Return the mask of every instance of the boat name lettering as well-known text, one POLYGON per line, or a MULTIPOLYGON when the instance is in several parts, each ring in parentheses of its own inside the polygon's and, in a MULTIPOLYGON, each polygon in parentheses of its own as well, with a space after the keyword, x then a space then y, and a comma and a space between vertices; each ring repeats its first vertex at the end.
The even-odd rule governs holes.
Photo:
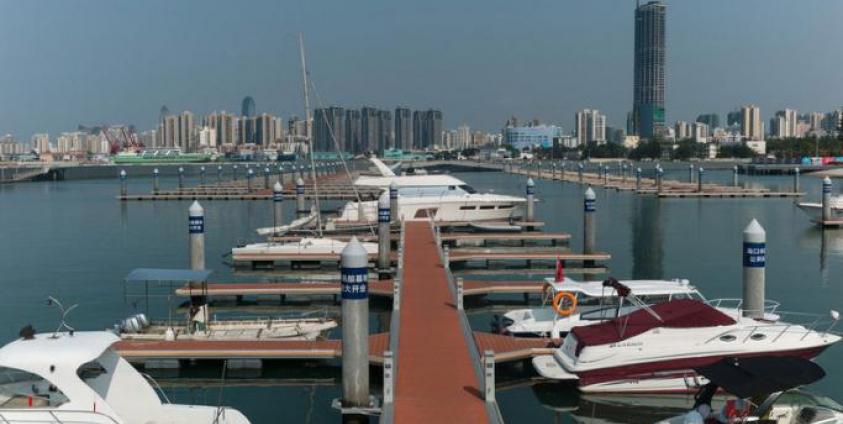
POLYGON ((619 347, 634 347, 643 346, 643 342, 623 342, 619 343, 613 343, 609 345, 610 348, 619 347))

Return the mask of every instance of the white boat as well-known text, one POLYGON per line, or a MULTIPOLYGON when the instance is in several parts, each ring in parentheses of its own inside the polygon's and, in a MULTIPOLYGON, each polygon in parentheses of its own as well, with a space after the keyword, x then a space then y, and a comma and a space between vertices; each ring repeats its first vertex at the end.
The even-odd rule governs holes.
POLYGON ((312 210, 311 214, 295 220, 290 223, 290 224, 273 227, 265 227, 256 229, 257 233, 262 236, 280 236, 285 234, 288 232, 308 225, 317 219, 317 212, 312 210))
POLYGON ((830 320, 822 322, 820 317, 810 317, 811 323, 784 322, 784 317, 778 322, 729 315, 699 300, 681 299, 640 308, 626 315, 598 324, 573 328, 553 354, 534 357, 533 364, 539 374, 550 379, 575 381, 582 392, 644 393, 685 392, 694 391, 709 381, 694 372, 695 367, 707 365, 726 358, 741 358, 759 356, 794 356, 811 359, 842 338, 830 332, 840 315, 832 311, 830 320), (822 324, 826 330, 815 330, 822 324))
MULTIPOLYGON (((660 280, 624 280, 619 282, 631 291, 630 295, 637 298, 637 303, 625 302, 626 296, 621 296, 613 287, 605 285, 603 281, 578 281, 566 277, 563 281, 557 282, 551 277, 546 279, 543 304, 538 307, 513 310, 502 315, 495 324, 504 333, 522 337, 547 337, 562 338, 574 327, 592 325, 629 313, 639 308, 639 304, 651 305, 678 299, 692 299, 709 303, 726 314, 738 316, 742 313, 742 299, 722 299, 706 300, 702 293, 686 279, 660 280), (576 304, 569 314, 562 316, 552 307, 552 301, 558 293, 569 292, 576 298, 576 304)), ((765 318, 775 322, 779 317, 774 313, 780 303, 773 301, 765 301, 765 318)))
MULTIPOLYGON (((307 254, 322 255, 335 254, 339 255, 348 242, 329 238, 303 237, 297 241, 283 242, 278 243, 272 242, 263 242, 250 244, 240 247, 236 247, 232 249, 232 257, 234 261, 238 261, 238 257, 245 255, 266 255, 270 256, 273 254, 307 254)), ((369 254, 376 254, 378 250, 378 243, 364 242, 360 243, 369 254)), ((302 260, 306 259, 302 256, 302 260)))
POLYGON ((208 305, 202 305, 193 312, 188 322, 180 321, 176 322, 158 321, 149 322, 144 314, 137 314, 122 321, 117 328, 123 340, 142 340, 146 341, 161 340, 171 341, 178 340, 233 340, 244 341, 281 339, 288 340, 316 340, 337 326, 337 321, 324 317, 285 317, 238 319, 214 319, 208 316, 208 305))
MULTIPOLYGON (((801 210, 812 220, 817 221, 822 219, 822 203, 818 202, 797 202, 797 207, 801 210)), ((843 195, 834 195, 830 197, 831 213, 831 219, 843 219, 843 195)))
POLYGON ((0 422, 12 424, 35 423, 145 424, 150 423, 193 424, 248 424, 248 419, 237 410, 225 407, 171 404, 155 390, 148 380, 113 350, 112 345, 120 339, 109 331, 93 332, 63 332, 27 335, 0 348, 0 422))
MULTIPOLYGON (((463 181, 450 175, 397 175, 378 159, 373 157, 371 161, 380 172, 382 176, 360 176, 354 182, 354 186, 386 190, 394 185, 398 192, 398 209, 397 216, 404 220, 425 219, 432 216, 436 221, 506 221, 521 217, 526 198, 489 193, 480 193, 463 181)), ((361 205, 357 202, 350 202, 340 209, 339 217, 334 221, 371 222, 377 221, 377 201, 366 201, 361 205), (362 208, 363 216, 359 216, 362 208)))

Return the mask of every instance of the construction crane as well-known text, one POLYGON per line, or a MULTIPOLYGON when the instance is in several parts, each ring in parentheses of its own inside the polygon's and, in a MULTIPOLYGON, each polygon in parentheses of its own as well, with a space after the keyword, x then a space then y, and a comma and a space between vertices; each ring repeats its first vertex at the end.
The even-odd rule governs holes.
POLYGON ((121 149, 121 145, 110 133, 108 125, 102 125, 100 128, 101 133, 106 139, 109 144, 109 152, 113 155, 118 153, 121 149))

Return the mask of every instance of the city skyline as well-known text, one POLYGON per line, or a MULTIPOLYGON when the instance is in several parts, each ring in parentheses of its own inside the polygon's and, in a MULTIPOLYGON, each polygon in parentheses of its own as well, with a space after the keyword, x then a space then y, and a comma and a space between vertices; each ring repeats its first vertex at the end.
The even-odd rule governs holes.
MULTIPOLYGON (((25 141, 34 133, 58 133, 74 129, 79 124, 134 124, 139 128, 154 128, 159 105, 166 104, 175 111, 190 110, 199 115, 222 109, 238 111, 244 95, 253 95, 259 111, 281 116, 303 115, 295 33, 323 19, 329 30, 304 32, 315 88, 313 107, 341 104, 405 104, 414 109, 440 108, 449 116, 445 127, 454 128, 463 122, 487 131, 498 130, 507 117, 514 114, 562 124, 569 131, 575 111, 592 106, 604 112, 609 126, 623 128, 632 104, 634 4, 602 1, 579 4, 542 3, 533 9, 498 3, 487 12, 468 5, 394 5, 378 2, 354 6, 338 3, 332 8, 306 4, 259 2, 237 14, 214 13, 214 4, 199 9, 192 3, 145 2, 115 5, 95 0, 84 3, 51 2, 49 7, 9 1, 0 20, 0 37, 28 43, 4 43, 0 50, 7 63, 0 85, 5 100, 0 107, 0 133, 10 133, 25 141), (188 17, 214 29, 192 32, 172 24, 188 17), (511 26, 482 25, 473 17, 485 17, 511 21, 511 26), (350 22, 369 15, 374 23, 360 32, 350 22), (354 42, 332 43, 339 32, 354 42), (535 29, 553 21, 554 32, 535 29), (434 20, 438 24, 426 30, 422 22, 434 20), (172 68, 156 65, 163 57, 172 68)), ((722 116, 741 104, 758 104, 766 120, 776 110, 827 111, 840 107, 843 83, 833 75, 842 60, 832 53, 843 30, 832 19, 843 12, 843 4, 831 2, 742 1, 667 2, 667 122, 692 121, 697 114, 715 111, 722 116), (814 25, 782 33, 769 23, 787 19, 813 19, 814 25)))

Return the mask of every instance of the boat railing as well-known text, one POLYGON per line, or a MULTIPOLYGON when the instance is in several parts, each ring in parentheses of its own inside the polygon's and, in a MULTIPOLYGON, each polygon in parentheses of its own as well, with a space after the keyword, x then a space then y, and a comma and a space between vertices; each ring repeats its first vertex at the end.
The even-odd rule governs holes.
POLYGON ((34 408, 30 409, 17 409, 6 411, 0 411, 0 423, 9 424, 21 424, 25 423, 42 424, 90 424, 107 423, 120 424, 115 419, 103 413, 94 411, 61 409, 62 410, 52 410, 34 408), (31 415, 31 418, 21 418, 22 415, 31 415), (14 415, 14 418, 9 418, 5 415, 14 415), (45 418, 46 414, 51 418, 45 418), (96 421, 92 419, 95 415, 96 421))
MULTIPOLYGON (((706 300, 707 304, 715 308, 730 309, 736 310, 742 313, 748 310, 743 309, 743 299, 739 298, 720 298, 716 299, 710 299, 706 300)), ((769 300, 765 300, 763 310, 764 314, 774 314, 780 305, 780 302, 769 300)))
POLYGON ((213 315, 213 321, 228 324, 249 324, 257 322, 265 322, 272 323, 273 321, 292 320, 314 320, 318 319, 325 320, 329 320, 329 313, 327 308, 321 308, 317 310, 301 312, 291 312, 268 316, 249 316, 239 315, 235 316, 229 315, 225 315, 221 317, 216 314, 213 315))
POLYGON ((146 373, 140 373, 147 381, 158 393, 160 397, 164 400, 166 404, 171 404, 171 402, 161 386, 152 376, 146 373))
POLYGON ((786 334, 801 334, 800 341, 812 334, 820 335, 833 334, 832 330, 839 320, 839 316, 836 311, 831 311, 831 315, 795 312, 782 312, 780 311, 775 313, 782 319, 779 322, 754 325, 729 329, 715 335, 704 342, 706 344, 712 341, 728 335, 737 337, 741 335, 743 344, 751 339, 755 334, 762 334, 765 336, 771 334, 776 334, 772 341, 775 342, 786 334), (817 330, 822 327, 826 328, 822 330, 817 330))

